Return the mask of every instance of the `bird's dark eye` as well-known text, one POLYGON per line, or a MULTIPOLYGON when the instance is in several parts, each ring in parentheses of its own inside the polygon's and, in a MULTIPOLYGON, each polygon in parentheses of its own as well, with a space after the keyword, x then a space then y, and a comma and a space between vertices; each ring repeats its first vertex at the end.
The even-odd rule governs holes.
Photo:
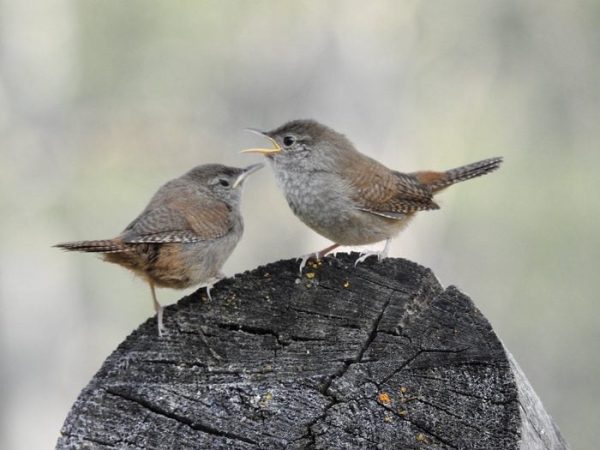
POLYGON ((294 144, 295 140, 296 139, 292 136, 286 136, 283 138, 283 142, 284 146, 288 147, 294 144))
POLYGON ((229 187, 230 185, 229 181, 225 179, 219 179, 219 181, 220 185, 225 187, 229 187))

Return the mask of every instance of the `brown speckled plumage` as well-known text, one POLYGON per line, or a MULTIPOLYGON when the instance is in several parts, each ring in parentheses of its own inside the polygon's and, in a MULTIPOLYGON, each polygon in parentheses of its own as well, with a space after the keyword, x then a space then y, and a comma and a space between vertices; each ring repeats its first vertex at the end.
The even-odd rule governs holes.
POLYGON ((345 136, 313 120, 296 120, 287 123, 272 131, 262 133, 276 144, 276 149, 249 149, 266 155, 271 163, 277 180, 293 212, 306 224, 320 234, 340 245, 365 245, 393 238, 407 223, 416 212, 439 209, 433 198, 437 192, 455 183, 486 174, 499 168, 502 158, 492 158, 447 171, 404 173, 392 170, 375 160, 359 152, 345 136))
POLYGON ((102 253, 104 260, 118 264, 132 271, 149 282, 160 322, 160 307, 155 299, 154 286, 180 289, 203 283, 208 283, 221 277, 220 270, 242 236, 243 223, 239 208, 242 182, 247 175, 258 169, 260 165, 249 166, 246 170, 217 165, 206 165, 197 167, 182 176, 167 183, 159 189, 139 216, 129 224, 121 234, 113 239, 71 242, 56 245, 64 250, 102 253))

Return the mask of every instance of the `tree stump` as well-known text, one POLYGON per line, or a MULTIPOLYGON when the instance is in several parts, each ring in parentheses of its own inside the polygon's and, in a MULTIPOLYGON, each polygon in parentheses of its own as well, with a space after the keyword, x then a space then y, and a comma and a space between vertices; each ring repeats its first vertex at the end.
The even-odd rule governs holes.
POLYGON ((368 260, 354 268, 355 255, 341 254, 310 265, 300 277, 296 260, 279 261, 219 282, 212 292, 213 300, 209 303, 202 289, 164 310, 168 335, 158 338, 155 318, 147 320, 114 351, 75 402, 62 429, 57 448, 126 448, 297 449, 306 448, 339 449, 369 448, 378 449, 564 449, 569 448, 519 368, 472 301, 455 287, 442 288, 431 271, 405 259, 368 260))

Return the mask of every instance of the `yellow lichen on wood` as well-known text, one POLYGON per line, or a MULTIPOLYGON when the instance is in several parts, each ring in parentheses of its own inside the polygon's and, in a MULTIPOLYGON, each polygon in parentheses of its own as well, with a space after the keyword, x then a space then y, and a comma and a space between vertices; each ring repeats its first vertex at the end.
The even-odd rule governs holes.
POLYGON ((273 396, 271 392, 267 392, 263 394, 260 399, 259 404, 262 407, 266 407, 270 402, 273 398, 273 396))
POLYGON ((392 404, 391 403, 391 399, 389 395, 385 392, 381 392, 378 396, 378 401, 383 404, 386 405, 392 404))
POLYGON ((431 443, 427 436, 422 433, 418 433, 416 437, 416 441, 422 443, 426 444, 430 444, 431 443))

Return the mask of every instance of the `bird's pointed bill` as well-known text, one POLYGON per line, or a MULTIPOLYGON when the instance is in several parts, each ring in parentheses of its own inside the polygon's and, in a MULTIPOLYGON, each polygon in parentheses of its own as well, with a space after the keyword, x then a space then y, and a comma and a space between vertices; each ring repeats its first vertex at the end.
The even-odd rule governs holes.
POLYGON ((235 181, 233 185, 233 188, 235 188, 241 184, 249 175, 264 167, 264 163, 257 163, 259 164, 254 164, 247 167, 244 170, 238 177, 235 181))
POLYGON ((266 155, 281 152, 282 149, 276 141, 266 133, 256 129, 248 128, 244 130, 252 133, 257 134, 270 140, 274 147, 275 148, 252 148, 246 149, 241 151, 241 153, 258 153, 266 155))

